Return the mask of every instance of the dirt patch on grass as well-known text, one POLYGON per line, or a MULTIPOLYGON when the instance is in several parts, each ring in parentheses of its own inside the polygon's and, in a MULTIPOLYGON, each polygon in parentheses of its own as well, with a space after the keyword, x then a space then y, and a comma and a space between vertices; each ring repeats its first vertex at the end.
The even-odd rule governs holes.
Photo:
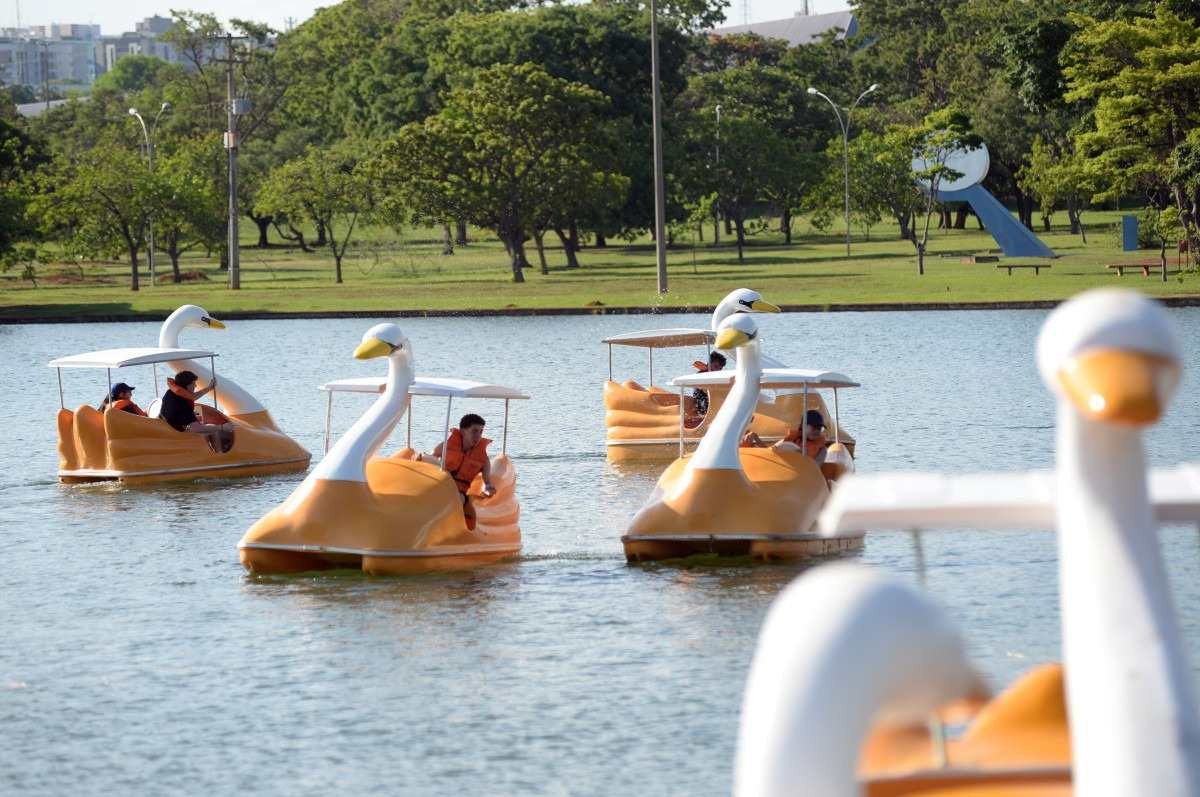
MULTIPOLYGON (((180 283, 197 282, 208 282, 210 279, 207 273, 199 270, 180 271, 180 283)), ((174 277, 172 273, 167 273, 158 276, 155 281, 161 283, 169 283, 174 281, 174 277)))

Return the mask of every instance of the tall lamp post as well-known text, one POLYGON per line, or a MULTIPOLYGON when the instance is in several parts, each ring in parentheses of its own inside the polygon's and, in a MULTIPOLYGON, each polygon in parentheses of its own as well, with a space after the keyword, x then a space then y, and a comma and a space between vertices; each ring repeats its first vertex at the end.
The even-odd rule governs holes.
MULTIPOLYGON (((163 102, 148 128, 144 119, 136 108, 129 108, 128 113, 139 121, 143 133, 143 137, 149 170, 153 172, 154 162, 153 136, 160 118, 171 107, 169 102, 163 102)), ((153 214, 151 214, 149 221, 149 241, 148 256, 151 286, 155 286, 154 241, 153 214)))
POLYGON ((850 203, 849 188, 849 162, 848 143, 850 115, 861 101, 879 88, 879 84, 875 83, 862 92, 846 111, 845 117, 842 116, 841 109, 826 95, 814 87, 809 87, 806 93, 825 99, 833 109, 838 122, 843 134, 844 152, 844 216, 846 231, 846 256, 850 257, 851 249, 850 203))
POLYGON ((658 293, 665 294, 668 290, 666 259, 665 208, 665 184, 663 170, 661 108, 659 72, 659 55, 657 29, 657 0, 649 0, 652 73, 652 111, 655 209, 655 233, 658 293))

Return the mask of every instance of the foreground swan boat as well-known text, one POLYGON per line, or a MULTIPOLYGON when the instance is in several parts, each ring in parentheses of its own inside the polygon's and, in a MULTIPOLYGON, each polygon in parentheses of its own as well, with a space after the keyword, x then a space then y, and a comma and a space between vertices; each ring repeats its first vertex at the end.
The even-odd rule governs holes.
MULTIPOLYGON (((1181 358, 1178 340, 1161 306, 1131 291, 1090 291, 1060 306, 1047 320, 1038 343, 1039 370, 1058 400, 1057 465, 1054 475, 876 476, 846 479, 820 520, 825 534, 865 528, 1029 528, 1052 518, 1057 529, 1064 669, 1050 664, 1032 672, 982 710, 962 738, 939 747, 909 713, 891 726, 871 722, 904 704, 926 714, 965 694, 962 660, 948 673, 910 664, 930 653, 930 642, 911 626, 889 630, 891 653, 864 658, 847 645, 825 644, 830 640, 857 640, 859 652, 878 621, 870 613, 843 608, 836 632, 816 639, 797 633, 802 598, 807 623, 815 580, 804 577, 786 590, 768 616, 748 680, 739 741, 735 793, 745 795, 791 794, 798 789, 831 795, 1143 795, 1200 795, 1200 713, 1158 545, 1157 521, 1200 521, 1200 468, 1193 466, 1147 473, 1141 431, 1157 419, 1178 382, 1181 358), (828 684, 810 673, 835 673, 840 687, 855 697, 831 722, 814 693, 828 684), (810 756, 806 743, 820 736, 827 756, 810 756)), ((853 592, 852 579, 826 571, 827 593, 853 592)))
POLYGON ((683 455, 682 431, 677 445, 681 456, 665 470, 647 504, 637 513, 622 541, 628 561, 674 558, 700 553, 748 556, 765 559, 796 558, 842 552, 861 547, 863 535, 858 532, 828 538, 812 532, 814 523, 829 494, 828 484, 854 465, 848 451, 839 441, 830 446, 822 466, 798 449, 739 448, 743 432, 752 418, 761 388, 799 389, 802 406, 811 389, 854 387, 858 385, 841 374, 776 368, 763 374, 756 324, 749 315, 735 315, 723 321, 715 343, 719 349, 740 349, 735 371, 710 373, 673 380, 682 387, 733 380, 733 386, 694 455, 683 455))
MULTIPOLYGON (((604 339, 609 348, 609 372, 604 391, 607 455, 611 462, 662 460, 674 458, 677 448, 676 419, 682 408, 687 416, 682 436, 686 445, 694 445, 705 435, 728 394, 728 384, 715 384, 709 388, 709 411, 702 417, 696 413, 694 399, 654 386, 654 354, 656 350, 703 346, 708 352, 722 322, 738 313, 778 313, 779 308, 763 299, 759 292, 748 289, 737 289, 726 296, 713 311, 711 329, 675 328, 626 333, 604 339), (631 379, 619 383, 613 378, 613 346, 643 348, 648 352, 649 376, 645 387, 631 379)), ((760 396, 750 428, 768 442, 777 441, 798 425, 803 417, 802 399, 793 391, 783 390, 760 396)), ((833 418, 821 394, 814 392, 808 397, 808 408, 819 410, 826 419, 827 428, 832 428, 833 418)), ((762 362, 765 367, 781 368, 785 365, 762 352, 762 362)), ((855 440, 843 430, 837 430, 844 444, 853 452, 855 440)))
POLYGON ((368 329, 354 355, 357 359, 388 358, 388 377, 339 380, 322 386, 332 395, 338 391, 382 394, 285 501, 253 525, 238 544, 241 563, 253 573, 284 573, 350 567, 372 574, 393 575, 468 568, 514 556, 521 548, 515 469, 504 451, 490 460, 494 495, 482 497, 482 477, 477 475, 468 492, 476 512, 476 528, 468 529, 460 495, 450 474, 437 465, 417 460, 410 444, 391 457, 374 456, 409 408, 412 395, 447 397, 445 440, 449 433, 451 403, 455 397, 504 399, 506 420, 509 400, 529 398, 515 389, 464 380, 415 377, 412 346, 396 324, 386 323, 368 329))
POLYGON ((212 405, 196 404, 197 419, 206 424, 232 424, 232 444, 227 451, 214 450, 203 435, 176 431, 158 417, 158 398, 147 406, 148 418, 125 412, 104 412, 86 403, 73 411, 66 408, 63 369, 103 369, 106 373, 108 390, 114 385, 113 371, 147 365, 156 392, 159 386, 159 365, 164 365, 170 374, 185 369, 196 371, 203 383, 210 382, 215 371, 215 352, 179 347, 179 331, 190 326, 219 329, 225 326, 198 307, 190 305, 178 309, 163 325, 158 347, 123 348, 88 352, 55 359, 48 364, 58 370, 60 406, 57 418, 60 481, 67 483, 110 481, 141 483, 208 478, 242 477, 305 471, 312 455, 280 430, 264 406, 224 375, 219 378, 212 405))

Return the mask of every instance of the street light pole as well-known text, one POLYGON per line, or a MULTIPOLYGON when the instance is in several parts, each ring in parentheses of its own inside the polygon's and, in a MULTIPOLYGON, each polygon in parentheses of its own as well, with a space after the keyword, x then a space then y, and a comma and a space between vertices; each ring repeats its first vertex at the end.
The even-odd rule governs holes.
MULTIPOLYGON (((149 171, 153 174, 154 168, 154 159, 153 134, 157 130, 157 125, 163 113, 171 108, 170 102, 163 102, 148 129, 143 117, 136 108, 129 108, 128 113, 139 121, 142 130, 149 171)), ((154 253, 155 247, 153 221, 153 214, 150 214, 148 222, 148 236, 149 240, 148 253, 149 270, 152 288, 155 284, 155 270, 154 253)))
POLYGON ((652 111, 655 209, 655 233, 658 293, 665 294, 668 290, 668 283, 666 263, 665 217, 665 183, 663 169, 661 110, 659 71, 659 55, 657 29, 657 0, 649 0, 652 73, 652 111))
POLYGON ((807 89, 808 94, 818 96, 826 100, 833 109, 843 135, 844 153, 844 221, 846 229, 846 256, 850 258, 851 252, 850 199, 849 190, 849 159, 848 144, 850 115, 857 106, 864 98, 878 89, 879 84, 873 84, 858 96, 849 108, 845 109, 846 113, 844 119, 838 106, 826 95, 812 86, 807 89))

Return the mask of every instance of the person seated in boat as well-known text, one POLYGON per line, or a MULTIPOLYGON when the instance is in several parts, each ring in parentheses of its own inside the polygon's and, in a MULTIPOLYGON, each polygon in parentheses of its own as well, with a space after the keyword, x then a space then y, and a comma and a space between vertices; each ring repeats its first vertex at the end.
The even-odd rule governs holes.
POLYGON ((775 448, 782 450, 799 450, 803 445, 803 450, 806 455, 815 460, 818 465, 822 464, 825 459, 825 454, 830 444, 825 434, 825 421, 819 410, 811 409, 807 411, 803 425, 789 432, 783 440, 775 444, 775 448))
POLYGON ((421 461, 433 461, 444 467, 452 477, 463 501, 463 511, 469 529, 474 529, 476 516, 474 508, 467 493, 475 476, 481 474, 483 482, 481 495, 488 498, 496 492, 491 482, 491 468, 487 448, 491 441, 483 436, 486 421, 478 414, 468 413, 461 418, 458 428, 452 430, 445 444, 445 451, 443 455, 443 444, 438 444, 430 456, 423 456, 421 461))
MULTIPOLYGON (((824 463, 826 450, 830 444, 824 434, 824 420, 819 410, 808 410, 805 417, 805 423, 800 427, 790 431, 784 439, 774 444, 773 449, 784 451, 800 451, 802 439, 804 444, 803 449, 807 456, 814 459, 818 465, 824 463)), ((740 443, 740 447, 768 447, 757 433, 747 430, 740 443)))
POLYGON ((202 423, 196 415, 196 401, 217 387, 217 380, 215 376, 207 387, 197 390, 196 385, 198 378, 194 372, 184 370, 167 379, 168 391, 163 394, 160 415, 170 426, 180 432, 203 434, 215 452, 227 451, 232 440, 232 424, 221 425, 202 423))
MULTIPOLYGON (((695 388, 692 393, 694 404, 694 411, 685 422, 689 428, 699 425, 708 412, 709 404, 709 395, 706 389, 700 388, 695 388)), ((726 357, 719 352, 713 350, 709 355, 707 364, 701 361, 693 361, 693 367, 700 373, 723 370, 727 362, 726 357)))
POLYGON ((122 411, 146 418, 148 414, 132 401, 132 395, 133 387, 123 382, 120 382, 112 386, 108 397, 102 405, 101 410, 106 412, 110 410, 122 411))

